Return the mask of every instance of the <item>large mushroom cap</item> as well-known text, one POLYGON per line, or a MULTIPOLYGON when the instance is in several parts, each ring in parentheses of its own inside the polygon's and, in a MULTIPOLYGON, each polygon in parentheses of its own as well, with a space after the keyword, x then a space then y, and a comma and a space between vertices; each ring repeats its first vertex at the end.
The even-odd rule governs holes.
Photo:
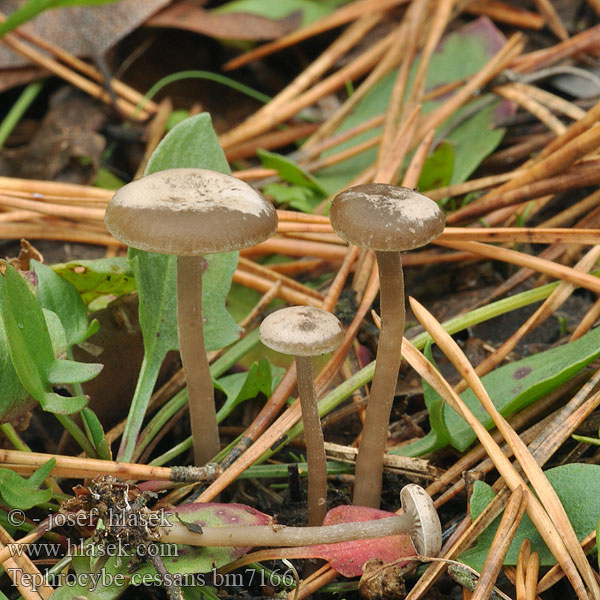
POLYGON ((340 322, 333 314, 317 308, 306 306, 296 306, 278 310, 265 318, 259 329, 259 336, 262 342, 270 348, 279 352, 299 356, 311 356, 323 354, 331 351, 339 346, 343 338, 343 330, 340 322))
POLYGON ((423 246, 440 235, 445 227, 445 218, 443 213, 434 201, 412 189, 385 184, 374 183, 351 187, 343 191, 334 198, 331 205, 330 216, 331 223, 338 236, 354 245, 380 251, 406 251, 423 246))
POLYGON ((277 225, 277 214, 273 206, 248 184, 231 176, 218 172, 201 169, 183 168, 160 171, 130 183, 119 189, 111 200, 106 210, 105 223, 111 234, 128 245, 142 250, 182 256, 224 252, 249 247, 267 239, 275 232, 277 225))
POLYGON ((438 555, 440 551, 442 542, 442 533, 440 520, 432 500, 425 490, 421 486, 414 484, 408 484, 401 491, 401 499, 402 507, 405 513, 413 518, 414 524, 412 534, 412 539, 416 549, 420 555, 434 557, 438 555))

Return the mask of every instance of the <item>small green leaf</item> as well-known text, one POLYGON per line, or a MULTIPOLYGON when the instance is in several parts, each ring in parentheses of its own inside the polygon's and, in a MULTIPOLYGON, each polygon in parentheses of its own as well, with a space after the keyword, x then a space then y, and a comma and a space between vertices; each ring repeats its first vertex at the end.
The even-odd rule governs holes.
POLYGON ((418 184, 419 190, 424 191, 435 189, 449 185, 453 175, 454 167, 454 159, 455 159, 453 147, 448 141, 443 141, 426 160, 418 184))
POLYGON ((91 440, 100 458, 104 460, 110 460, 112 459, 109 445, 106 439, 103 428, 96 414, 88 407, 87 407, 82 410, 81 414, 87 437, 91 440))
POLYGON ((34 472, 29 479, 25 479, 12 470, 7 468, 0 468, 0 493, 4 501, 12 507, 24 510, 29 510, 35 506, 49 501, 52 496, 52 490, 48 489, 40 490, 39 487, 50 474, 54 467, 56 462, 55 458, 51 458, 34 472))
MULTIPOLYGON (((446 425, 444 417, 444 409, 445 403, 436 391, 423 379, 424 400, 429 413, 431 427, 445 447, 451 440, 451 435, 446 425)), ((431 363, 437 368, 433 355, 432 348, 433 345, 431 341, 428 341, 424 350, 424 354, 431 363)))
POLYGON ((60 276, 74 286, 81 296, 83 301, 87 305, 100 296, 111 295, 116 297, 124 295, 135 290, 135 282, 128 259, 120 257, 115 258, 108 258, 72 261, 68 263, 56 264, 50 267, 60 276))
POLYGON ((264 186, 262 191, 268 197, 272 198, 277 205, 283 204, 302 212, 307 213, 312 213, 322 200, 323 196, 315 193, 312 189, 306 187, 275 182, 264 186))
POLYGON ((324 198, 327 194, 326 190, 321 184, 313 175, 306 171, 291 159, 282 155, 261 149, 258 149, 257 154, 261 161, 263 167, 277 170, 282 180, 295 185, 311 189, 319 194, 324 198))
POLYGON ((31 263, 38 279, 37 300, 42 307, 54 312, 60 319, 66 335, 67 346, 70 350, 73 345, 81 343, 98 329, 98 322, 89 323, 86 308, 78 292, 73 285, 55 273, 53 269, 32 259, 31 263))
MULTIPOLYGON (((545 474, 553 487, 566 511, 577 537, 581 540, 591 533, 598 525, 598 516, 600 512, 600 465, 573 463, 546 470, 545 474)), ((554 565, 556 561, 527 515, 524 515, 504 561, 504 565, 516 565, 519 548, 524 539, 528 538, 531 543, 531 550, 538 552, 541 566, 554 565)), ((459 560, 480 572, 499 524, 501 515, 478 537, 477 546, 463 553, 459 560)), ((490 486, 483 482, 475 481, 470 503, 470 512, 472 519, 476 519, 493 498, 495 494, 490 486)))
POLYGON ((228 375, 214 382, 215 387, 226 394, 226 401, 218 412, 217 419, 219 423, 224 419, 240 404, 248 399, 255 398, 260 393, 269 398, 281 378, 285 370, 270 364, 264 357, 260 362, 254 362, 247 372, 228 375))
POLYGON ((313 0, 234 0, 217 8, 214 12, 219 13, 248 13, 257 15, 272 19, 282 19, 298 11, 302 14, 301 26, 305 26, 329 14, 335 10, 337 4, 343 3, 339 1, 333 2, 328 2, 313 0))
POLYGON ((109 190, 116 190, 125 184, 123 180, 122 180, 107 169, 100 167, 97 172, 95 180, 92 183, 93 186, 109 190))
POLYGON ((145 173, 146 175, 159 171, 172 168, 203 168, 217 171, 227 174, 231 173, 230 169, 213 128, 209 113, 203 113, 184 120, 177 124, 160 143, 150 158, 145 173))
POLYGON ((57 360, 55 354, 44 313, 27 284, 15 269, 6 263, 2 263, 5 267, 5 272, 0 277, 0 319, 4 327, 12 363, 23 387, 41 404, 43 409, 64 414, 76 413, 87 401, 87 397, 78 397, 70 398, 62 397, 52 391, 52 384, 62 384, 86 381, 94 377, 102 369, 102 365, 57 360))

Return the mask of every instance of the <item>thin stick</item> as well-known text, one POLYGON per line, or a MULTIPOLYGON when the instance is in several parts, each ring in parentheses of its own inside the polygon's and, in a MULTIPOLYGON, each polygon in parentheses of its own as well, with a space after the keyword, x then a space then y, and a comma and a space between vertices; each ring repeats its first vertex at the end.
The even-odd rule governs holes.
POLYGON ((472 76, 459 91, 454 94, 444 103, 425 117, 418 127, 415 139, 418 144, 430 130, 436 128, 441 124, 460 107, 471 99, 473 94, 491 80, 509 64, 523 49, 523 39, 521 34, 514 34, 508 41, 490 60, 483 68, 472 76))
MULTIPOLYGON (((233 281, 238 284, 257 290, 263 293, 269 292, 274 281, 240 269, 237 269, 234 274, 233 281)), ((282 299, 293 304, 314 306, 320 309, 322 302, 310 295, 305 294, 294 289, 288 288, 282 281, 282 285, 277 289, 277 296, 282 299)))
POLYGON ((389 183, 394 184, 397 180, 405 158, 412 140, 417 122, 422 107, 420 104, 415 106, 399 128, 394 138, 388 151, 383 157, 381 161, 381 165, 375 176, 374 180, 377 182, 389 183))
MULTIPOLYGON (((46 50, 68 65, 101 84, 105 82, 104 76, 94 67, 46 39, 20 27, 13 31, 17 35, 42 49, 46 50)), ((146 98, 139 92, 115 78, 111 78, 109 84, 115 92, 136 106, 142 101, 143 110, 151 114, 157 111, 158 107, 154 102, 146 98)), ((4 22, 7 16, 0 12, 0 22, 4 22)))
MULTIPOLYGON (((25 57, 36 65, 48 70, 86 92, 93 97, 98 99, 109 105, 113 102, 110 96, 102 87, 54 60, 41 53, 19 40, 17 36, 9 33, 2 37, 1 41, 12 50, 25 57)), ((116 104, 128 117, 140 120, 144 120, 149 117, 149 113, 145 110, 136 110, 136 105, 123 98, 116 98, 116 104)))
POLYGON ((465 12, 472 14, 486 16, 497 22, 502 22, 522 28, 537 30, 542 29, 545 23, 544 19, 538 14, 524 9, 515 7, 496 0, 474 0, 465 7, 465 12))
MULTIPOLYGON (((580 600, 589 598, 580 576, 565 546, 562 538, 535 495, 529 492, 523 479, 517 472, 488 432, 476 418, 437 370, 410 342, 403 339, 403 355, 409 363, 471 426, 510 489, 514 491, 519 485, 525 489, 528 496, 527 513, 558 562, 566 568, 570 580, 580 600)), ((414 600, 417 596, 414 587, 406 600, 414 600)))
POLYGON ((254 136, 265 132, 288 119, 304 108, 311 105, 324 96, 340 88, 349 80, 353 80, 366 72, 379 60, 381 56, 391 44, 393 37, 393 33, 381 39, 352 62, 318 83, 300 95, 279 106, 278 110, 265 110, 260 119, 254 120, 254 116, 238 127, 222 135, 219 139, 221 145, 225 151, 231 147, 254 136))
POLYGON ((565 27, 550 0, 533 0, 540 12, 544 17, 550 29, 556 34, 558 38, 564 41, 569 37, 568 33, 565 27))
MULTIPOLYGON (((600 179, 599 161, 595 160, 582 162, 568 169, 569 165, 559 164, 554 158, 561 158, 567 162, 572 158, 565 156, 566 152, 558 151, 549 158, 547 163, 538 163, 520 175, 509 181, 466 206, 449 215, 446 222, 450 225, 455 225, 461 222, 469 221, 497 209, 512 205, 523 200, 541 197, 547 194, 580 187, 585 187, 597 184, 600 179), (552 158, 553 165, 549 164, 552 158), (561 153, 561 157, 555 156, 561 153), (513 183, 518 180, 517 184, 513 183)), ((592 132, 600 145, 600 125, 592 132)), ((569 149, 579 145, 576 139, 569 149)), ((593 148, 584 149, 582 153, 586 153, 593 148)), ((575 161, 581 157, 577 156, 575 161)))
MULTIPOLYGON (((536 592, 540 595, 554 585, 564 577, 564 574, 561 569, 560 565, 556 564, 547 571, 538 584, 536 592)), ((592 550, 596 542, 596 532, 594 529, 581 543, 582 548, 587 555, 592 550)))
POLYGON ((600 280, 592 275, 579 272, 571 268, 546 260, 504 248, 496 247, 476 242, 457 242, 442 241, 438 239, 433 242, 437 245, 470 252, 495 260, 499 260, 524 267, 528 267, 540 272, 575 284, 600 294, 600 280))
POLYGON ((539 570, 539 554, 536 552, 532 552, 529 558, 527 565, 525 577, 525 584, 526 600, 536 600, 536 589, 538 581, 537 581, 539 570))
POLYGON ((516 569, 515 572, 515 583, 517 600, 526 600, 526 574, 527 564, 529 560, 531 549, 531 545, 530 540, 527 538, 522 542, 518 552, 516 569))
MULTIPOLYGON (((46 584, 42 575, 36 566, 26 554, 18 556, 12 557, 5 562, 3 567, 25 600, 48 600, 54 591, 52 587, 46 584), (38 584, 34 585, 37 580, 38 584)), ((15 541, 9 533, 0 524, 0 551, 4 547, 15 543, 15 541)))
POLYGON ((57 477, 61 477, 82 479, 91 478, 106 474, 115 476, 125 480, 148 480, 167 481, 186 480, 179 477, 187 477, 187 481, 195 479, 199 481, 209 479, 214 476, 217 471, 211 466, 206 468, 182 467, 161 467, 132 463, 124 463, 96 459, 11 450, 0 449, 0 463, 8 465, 17 472, 27 474, 32 472, 53 458, 57 461, 51 473, 57 477))
MULTIPOLYGON (((498 348, 478 365, 475 371, 479 377, 488 373, 503 361, 525 335, 553 314, 571 295, 576 288, 573 284, 562 282, 533 314, 498 348)), ((574 268, 582 272, 587 272, 594 267, 600 255, 600 246, 594 246, 574 268)), ((466 389, 467 383, 464 381, 455 388, 459 394, 466 389)))
POLYGON ((225 64, 224 69, 229 70, 238 68, 251 61, 297 43, 305 39, 352 21, 363 15, 367 14, 373 11, 385 11, 399 4, 407 2, 409 0, 364 0, 360 2, 355 2, 339 9, 330 15, 274 41, 263 45, 225 64))
POLYGON ((511 84, 501 86, 497 86, 493 88, 493 92, 506 99, 518 104, 542 122, 551 131, 558 136, 563 134, 568 128, 544 106, 531 96, 527 94, 523 91, 511 84))
POLYGON ((435 130, 431 130, 425 137, 415 152, 407 169, 404 175, 402 183, 403 187, 413 188, 417 187, 421 173, 435 136, 435 130))
POLYGON ((527 497, 523 492, 523 488, 517 487, 512 493, 507 504, 499 526, 495 534, 482 570, 481 575, 470 600, 485 600, 489 598, 509 548, 525 511, 527 503, 527 497))
POLYGON ((416 316, 462 376, 463 376, 508 443, 512 446, 515 457, 519 462, 537 494, 543 500, 545 508, 559 530, 560 535, 594 598, 600 598, 600 587, 580 546, 564 508, 542 470, 522 441, 495 407, 481 381, 457 344, 423 306, 411 298, 411 307, 416 316))

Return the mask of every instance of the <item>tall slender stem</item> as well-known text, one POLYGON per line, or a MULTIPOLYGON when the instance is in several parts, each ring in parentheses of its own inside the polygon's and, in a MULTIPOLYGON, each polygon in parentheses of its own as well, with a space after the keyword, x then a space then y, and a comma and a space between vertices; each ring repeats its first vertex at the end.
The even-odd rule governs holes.
POLYGON ((214 391, 204 344, 202 313, 202 277, 204 260, 202 256, 177 256, 178 331, 180 353, 186 376, 195 466, 202 466, 212 459, 220 451, 219 437, 214 400, 214 391))
POLYGON ((375 370, 356 464, 355 474, 354 503, 363 506, 378 507, 380 503, 383 467, 383 458, 386 445, 389 422, 401 359, 401 348, 405 319, 405 304, 401 256, 399 252, 378 252, 376 253, 380 282, 380 309, 382 324, 378 345, 375 370))
POLYGON ((165 528, 160 541, 167 543, 178 543, 199 546, 249 546, 253 547, 262 546, 289 547, 304 545, 337 543, 346 541, 381 537, 394 535, 411 534, 414 530, 414 517, 405 513, 399 515, 375 520, 311 527, 265 526, 255 525, 247 526, 241 525, 217 527, 202 527, 202 533, 195 533, 186 528, 185 524, 175 519, 170 520, 170 526, 165 528))
POLYGON ((308 475, 308 526, 321 526, 327 511, 327 476, 326 457, 324 447, 324 441, 314 386, 312 356, 296 356, 297 376, 297 383, 301 406, 306 445, 307 462, 309 466, 308 475))

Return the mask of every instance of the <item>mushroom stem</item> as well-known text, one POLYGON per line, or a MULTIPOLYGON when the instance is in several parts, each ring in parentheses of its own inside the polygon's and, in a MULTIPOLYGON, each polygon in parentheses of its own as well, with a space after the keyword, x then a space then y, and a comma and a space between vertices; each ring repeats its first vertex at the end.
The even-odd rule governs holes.
POLYGON ((219 436, 214 399, 214 391, 204 344, 202 312, 202 278, 204 259, 202 255, 194 256, 177 256, 178 331, 180 353, 186 377, 195 465, 202 466, 211 460, 220 451, 219 436))
POLYGON ((191 532, 184 524, 177 520, 170 520, 171 525, 165 528, 160 541, 166 543, 178 543, 199 546, 226 546, 249 547, 260 546, 289 547, 304 545, 337 543, 347 541, 405 534, 411 534, 414 529, 414 517, 406 514, 368 521, 344 523, 314 527, 288 527, 280 525, 208 527, 202 527, 202 533, 191 532))
POLYGON ((405 305, 401 253, 397 252, 376 251, 380 283, 380 309, 382 324, 378 345, 375 370, 370 392, 370 399, 368 405, 357 458, 355 473, 354 504, 379 508, 381 493, 384 455, 387 439, 389 421, 401 360, 401 347, 405 321, 405 305))
POLYGON ((308 526, 321 525, 327 511, 327 477, 326 458, 324 446, 324 439, 322 431, 313 379, 313 365, 311 356, 295 356, 297 371, 297 384, 300 399, 306 446, 307 461, 309 466, 308 475, 308 526))

